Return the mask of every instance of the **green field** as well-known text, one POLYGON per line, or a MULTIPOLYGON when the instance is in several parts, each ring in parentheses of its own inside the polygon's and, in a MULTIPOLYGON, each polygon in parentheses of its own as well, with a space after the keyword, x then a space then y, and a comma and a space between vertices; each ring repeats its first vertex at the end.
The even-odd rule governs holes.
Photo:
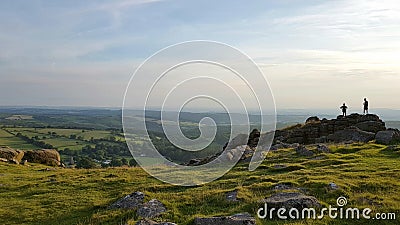
POLYGON ((62 150, 67 148, 71 150, 79 150, 83 147, 87 145, 94 145, 88 141, 92 139, 104 139, 109 140, 112 136, 115 140, 120 141, 124 140, 123 135, 113 135, 110 131, 100 130, 93 130, 71 129, 49 128, 35 128, 17 127, 15 128, 4 128, 1 130, 3 134, 6 137, 10 139, 10 141, 0 139, 0 145, 7 145, 11 147, 22 149, 31 149, 36 148, 28 144, 19 138, 14 136, 19 133, 30 138, 34 137, 38 137, 40 141, 50 144, 59 150, 62 150), (70 136, 74 135, 77 137, 83 137, 79 139, 71 139, 70 136), (10 142, 13 145, 9 145, 10 142))
POLYGON ((92 138, 97 139, 104 138, 102 139, 107 139, 111 137, 116 137, 116 140, 121 140, 124 138, 121 136, 117 136, 113 135, 110 131, 102 130, 92 130, 72 129, 50 128, 30 128, 20 127, 18 128, 5 128, 9 131, 15 134, 19 132, 25 135, 26 134, 33 135, 44 136, 48 137, 50 131, 50 133, 51 133, 55 132, 57 135, 66 137, 70 137, 70 135, 82 136, 83 140, 89 141, 92 138))
POLYGON ((0 129, 0 146, 8 146, 12 148, 19 149, 36 149, 37 147, 27 143, 26 142, 2 129, 0 129))
MULTIPOLYGON (((156 220, 173 222, 185 225, 192 224, 195 217, 202 216, 230 215, 242 212, 248 212, 254 216, 258 208, 262 206, 259 201, 278 191, 273 188, 278 184, 288 184, 301 189, 309 195, 315 196, 323 205, 336 205, 336 199, 340 196, 344 196, 349 200, 348 207, 372 208, 372 216, 377 212, 395 212, 399 217, 400 203, 400 145, 391 147, 370 143, 369 144, 331 145, 331 153, 321 153, 315 157, 310 158, 298 156, 293 149, 284 149, 269 153, 261 166, 253 172, 249 172, 245 163, 238 165, 222 178, 205 185, 194 187, 180 187, 163 183, 153 178, 139 168, 77 169, 67 169, 57 168, 56 170, 42 171, 46 167, 42 165, 23 166, 0 163, 0 216, 3 224, 60 224, 134 224, 138 218, 133 210, 112 210, 106 209, 112 202, 134 191, 143 191, 146 195, 145 201, 156 198, 165 204, 168 211, 156 220), (225 193, 237 189, 240 201, 232 203, 225 200, 225 193), (331 190, 327 188, 330 181, 339 185, 339 190, 331 190), (284 168, 275 168, 279 164, 288 165, 284 168)), ((286 221, 257 220, 257 224, 368 224, 400 224, 399 218, 387 221, 367 220, 333 220, 326 217, 322 220, 286 221)))

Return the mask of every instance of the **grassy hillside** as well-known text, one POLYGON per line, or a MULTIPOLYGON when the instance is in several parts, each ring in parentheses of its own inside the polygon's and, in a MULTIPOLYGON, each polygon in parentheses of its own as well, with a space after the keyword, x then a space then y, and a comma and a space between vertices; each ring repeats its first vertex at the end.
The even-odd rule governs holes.
MULTIPOLYGON (((345 196, 349 201, 348 206, 364 208, 369 206, 374 212, 395 212, 400 216, 400 172, 400 146, 390 147, 371 143, 367 144, 338 145, 330 146, 332 153, 322 153, 311 158, 298 156, 293 149, 286 149, 270 152, 262 165, 255 172, 248 172, 246 164, 240 164, 222 178, 206 185, 195 187, 179 187, 163 183, 151 177, 139 168, 116 168, 83 170, 58 168, 46 170, 46 166, 33 164, 29 166, 15 165, 0 162, 0 212, 1 224, 126 224, 132 224, 138 219, 133 210, 108 210, 107 206, 119 198, 136 191, 143 191, 146 195, 146 200, 156 198, 165 204, 168 210, 159 220, 175 222, 179 224, 191 224, 196 216, 230 215, 235 213, 248 212, 254 216, 258 208, 263 205, 258 201, 275 193, 274 187, 278 184, 285 184, 300 188, 308 194, 316 197, 322 204, 335 206, 338 196, 345 196), (225 200, 225 193, 237 189, 239 192, 238 196, 240 202, 231 203, 225 200), (333 191, 328 189, 329 182, 335 182, 341 189, 333 191), (275 166, 280 164, 286 165, 285 169, 275 166)), ((292 221, 281 221, 259 220, 257 224, 399 224, 400 220, 382 221, 331 220, 326 217, 322 220, 292 221)))

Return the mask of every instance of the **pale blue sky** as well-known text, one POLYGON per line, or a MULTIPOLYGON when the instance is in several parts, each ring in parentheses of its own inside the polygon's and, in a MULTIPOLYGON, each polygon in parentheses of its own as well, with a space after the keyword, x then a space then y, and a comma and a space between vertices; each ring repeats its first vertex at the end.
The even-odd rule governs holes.
POLYGON ((350 0, 338 1, 185 1, 164 0, 86 1, 4 1, 0 3, 0 105, 96 106, 121 107, 124 90, 128 81, 137 66, 145 59, 158 50, 172 44, 195 39, 203 39, 223 42, 238 48, 252 57, 261 68, 270 82, 278 108, 334 108, 345 101, 352 107, 359 108, 364 96, 370 98, 372 107, 400 109, 400 101, 395 98, 400 95, 400 4, 397 0, 365 1, 350 0))

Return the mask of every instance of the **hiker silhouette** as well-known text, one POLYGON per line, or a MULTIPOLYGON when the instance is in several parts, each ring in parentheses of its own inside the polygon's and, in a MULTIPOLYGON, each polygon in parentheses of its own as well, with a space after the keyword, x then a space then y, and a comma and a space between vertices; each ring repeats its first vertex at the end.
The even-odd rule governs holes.
POLYGON ((347 114, 347 108, 348 108, 344 102, 343 105, 339 108, 342 110, 343 116, 346 116, 347 114))
POLYGON ((368 114, 369 103, 365 97, 364 99, 364 103, 363 104, 364 108, 363 113, 366 114, 364 113, 368 114))

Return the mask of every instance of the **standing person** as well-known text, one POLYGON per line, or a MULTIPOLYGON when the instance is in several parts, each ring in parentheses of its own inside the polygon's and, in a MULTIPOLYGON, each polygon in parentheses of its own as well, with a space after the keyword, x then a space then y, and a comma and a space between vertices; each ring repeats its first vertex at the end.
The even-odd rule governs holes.
POLYGON ((369 103, 368 102, 366 98, 364 98, 364 103, 363 104, 364 108, 363 113, 366 114, 364 113, 368 114, 369 103))
POLYGON ((347 108, 348 108, 345 104, 344 102, 343 104, 340 108, 342 111, 344 118, 347 114, 347 108))

